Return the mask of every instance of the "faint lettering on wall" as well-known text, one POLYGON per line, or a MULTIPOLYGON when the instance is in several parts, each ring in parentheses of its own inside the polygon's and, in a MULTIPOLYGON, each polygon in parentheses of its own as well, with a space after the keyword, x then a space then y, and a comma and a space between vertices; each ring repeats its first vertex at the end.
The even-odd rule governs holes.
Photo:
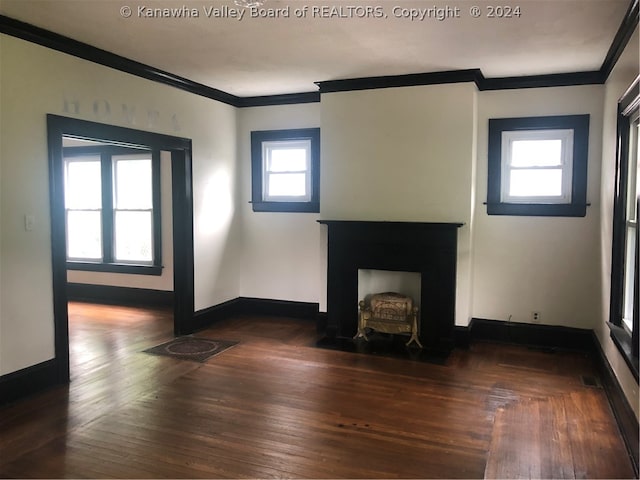
POLYGON ((163 114, 159 111, 154 109, 142 109, 138 108, 134 105, 124 104, 113 104, 105 99, 97 99, 90 103, 86 103, 76 99, 64 98, 63 103, 63 114, 90 117, 96 121, 104 123, 109 122, 113 122, 126 125, 130 127, 145 128, 153 130, 167 128, 177 132, 181 130, 178 115, 174 113, 169 115, 163 114))

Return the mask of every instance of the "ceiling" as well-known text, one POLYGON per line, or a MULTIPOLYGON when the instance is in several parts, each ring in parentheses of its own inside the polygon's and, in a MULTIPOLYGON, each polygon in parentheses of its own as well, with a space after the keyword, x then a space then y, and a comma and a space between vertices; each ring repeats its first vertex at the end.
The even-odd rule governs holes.
POLYGON ((278 12, 282 17, 250 18, 251 11, 236 7, 231 0, 0 0, 0 14, 28 23, 190 80, 241 97, 318 91, 314 82, 355 78, 480 68, 485 77, 509 77, 599 70, 630 4, 630 0, 503 0, 497 2, 482 0, 342 0, 266 0, 262 13, 273 15, 278 12), (512 8, 512 18, 497 18, 510 9, 496 10, 496 17, 489 18, 490 5, 498 3, 512 8), (181 9, 183 18, 161 18, 163 8, 181 9), (397 17, 408 12, 426 16, 423 20, 397 17), (450 15, 444 19, 428 18, 438 13, 450 15), (480 7, 481 17, 474 18, 475 6, 480 7), (377 18, 366 18, 367 7, 377 18), (244 10, 242 19, 231 18, 244 10))

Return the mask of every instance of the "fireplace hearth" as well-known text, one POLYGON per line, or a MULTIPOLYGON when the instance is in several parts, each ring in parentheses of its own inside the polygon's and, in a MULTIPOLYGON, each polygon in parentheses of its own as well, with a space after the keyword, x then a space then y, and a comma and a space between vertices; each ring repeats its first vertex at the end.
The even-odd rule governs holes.
POLYGON ((462 223, 383 222, 326 220, 318 221, 328 227, 327 315, 326 324, 319 324, 318 329, 328 338, 343 342, 354 337, 358 327, 358 269, 413 272, 419 272, 421 278, 419 324, 419 337, 426 350, 447 354, 454 346, 457 248, 457 231, 462 223))

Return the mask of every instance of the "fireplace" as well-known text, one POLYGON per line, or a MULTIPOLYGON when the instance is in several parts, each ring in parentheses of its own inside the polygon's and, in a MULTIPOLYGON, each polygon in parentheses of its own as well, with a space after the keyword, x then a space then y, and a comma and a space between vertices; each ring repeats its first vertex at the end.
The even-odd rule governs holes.
POLYGON ((326 324, 319 324, 319 329, 329 338, 351 339, 356 334, 358 318, 358 270, 368 269, 373 270, 416 272, 420 274, 420 288, 419 335, 421 343, 426 349, 436 352, 448 353, 454 347, 457 247, 457 230, 462 224, 456 223, 387 222, 320 220, 328 229, 327 313, 326 324))
POLYGON ((416 272, 405 272, 381 270, 359 269, 358 270, 358 300, 369 300, 370 296, 377 293, 388 292, 397 292, 408 296, 412 299, 415 306, 420 307, 420 300, 421 284, 420 273, 416 272))

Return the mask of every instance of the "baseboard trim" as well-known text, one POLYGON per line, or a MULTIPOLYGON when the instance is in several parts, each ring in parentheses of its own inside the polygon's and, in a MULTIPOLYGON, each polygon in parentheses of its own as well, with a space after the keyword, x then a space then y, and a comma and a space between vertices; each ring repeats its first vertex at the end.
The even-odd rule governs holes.
POLYGON ((593 352, 592 330, 561 326, 545 325, 510 322, 476 318, 471 319, 465 335, 463 331, 464 327, 456 327, 456 340, 470 343, 478 340, 525 345, 533 347, 593 352))
POLYGON ((195 312, 193 319, 194 330, 201 330, 208 327, 217 322, 240 314, 240 298, 235 298, 214 306, 195 312))
POLYGON ((204 329, 221 320, 238 315, 251 315, 272 316, 316 320, 319 314, 319 303, 279 300, 245 297, 239 297, 199 311, 194 314, 194 329, 199 330, 204 329))
POLYGON ((241 313, 248 315, 257 315, 278 316, 313 320, 317 319, 319 312, 319 304, 317 303, 256 298, 248 297, 240 297, 241 313))
POLYGON ((67 283, 67 295, 69 300, 115 305, 138 305, 154 307, 168 307, 173 306, 174 300, 174 295, 172 291, 167 291, 139 288, 91 284, 67 283))
POLYGON ((592 330, 592 339, 594 354, 594 359, 599 372, 600 380, 608 399, 615 418, 628 451, 635 473, 636 478, 638 478, 640 467, 640 443, 639 439, 640 425, 622 389, 595 333, 592 330))
POLYGON ((454 333, 454 337, 455 347, 459 348, 468 349, 471 343, 470 332, 470 328, 466 326, 455 326, 454 333))
POLYGON ((58 365, 56 359, 52 359, 5 375, 0 377, 0 404, 4 404, 14 402, 28 396, 35 394, 57 385, 64 383, 60 381, 58 365))

